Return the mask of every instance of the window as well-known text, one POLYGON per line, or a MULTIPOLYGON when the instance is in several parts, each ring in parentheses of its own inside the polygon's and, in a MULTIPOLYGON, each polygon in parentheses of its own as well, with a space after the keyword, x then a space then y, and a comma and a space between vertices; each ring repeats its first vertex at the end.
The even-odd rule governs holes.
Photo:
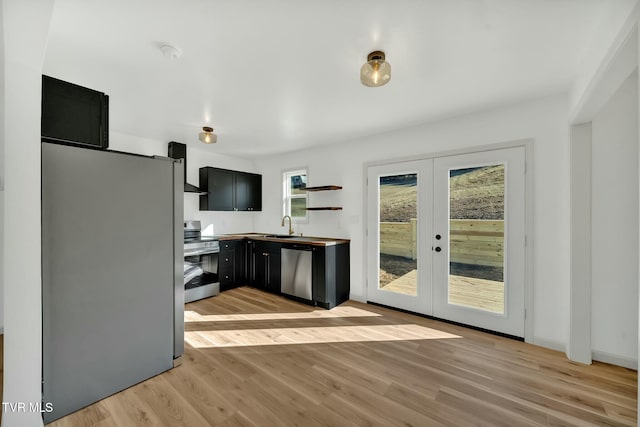
POLYGON ((307 194, 306 190, 307 178, 307 172, 305 168, 300 170, 288 171, 283 174, 283 215, 290 215, 293 221, 298 222, 305 222, 308 220, 307 213, 307 194))

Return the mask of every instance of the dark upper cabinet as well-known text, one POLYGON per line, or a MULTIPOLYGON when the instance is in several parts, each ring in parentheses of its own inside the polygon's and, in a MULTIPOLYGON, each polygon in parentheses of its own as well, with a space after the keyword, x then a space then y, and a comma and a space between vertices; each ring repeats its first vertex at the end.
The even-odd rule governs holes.
POLYGON ((208 194, 200 195, 200 210, 221 211, 257 211, 261 210, 262 193, 262 175, 210 167, 204 167, 199 169, 199 188, 208 194))
POLYGON ((109 135, 109 97, 101 92, 43 75, 42 80, 41 125, 42 141, 87 147, 91 148, 108 149, 109 135))
POLYGON ((236 206, 237 210, 247 211, 261 210, 262 194, 262 175, 239 172, 235 172, 235 184, 236 206))
POLYGON ((234 173, 235 207, 236 210, 244 211, 249 210, 249 194, 250 192, 248 180, 244 174, 238 173, 234 173))
POLYGON ((206 191, 207 195, 200 195, 200 210, 227 211, 235 210, 234 198, 233 175, 233 171, 208 167, 204 167, 199 169, 199 187, 202 191, 206 191))
POLYGON ((251 210, 256 210, 261 211, 262 207, 262 175, 258 174, 247 174, 249 177, 251 192, 249 197, 251 210))

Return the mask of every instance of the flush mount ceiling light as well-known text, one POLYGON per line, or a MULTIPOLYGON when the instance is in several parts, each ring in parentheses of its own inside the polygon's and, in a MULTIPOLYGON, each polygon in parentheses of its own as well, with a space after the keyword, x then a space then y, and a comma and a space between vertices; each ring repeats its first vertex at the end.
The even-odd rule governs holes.
POLYGON ((202 129, 203 131, 199 133, 199 140, 204 143, 207 144, 216 143, 217 141, 217 136, 213 131, 214 129, 210 127, 203 127, 202 129))
POLYGON ((369 87, 377 87, 385 85, 389 82, 391 75, 391 67, 389 63, 385 61, 385 54, 381 51, 375 51, 368 54, 367 61, 361 68, 360 73, 360 79, 362 84, 369 87))

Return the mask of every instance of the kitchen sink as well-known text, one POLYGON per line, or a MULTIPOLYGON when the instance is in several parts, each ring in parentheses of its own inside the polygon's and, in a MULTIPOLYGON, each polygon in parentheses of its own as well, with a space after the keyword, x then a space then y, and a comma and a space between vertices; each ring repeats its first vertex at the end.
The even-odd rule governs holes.
POLYGON ((271 238, 293 238, 297 236, 293 235, 282 235, 273 234, 269 235, 265 235, 264 237, 271 238))

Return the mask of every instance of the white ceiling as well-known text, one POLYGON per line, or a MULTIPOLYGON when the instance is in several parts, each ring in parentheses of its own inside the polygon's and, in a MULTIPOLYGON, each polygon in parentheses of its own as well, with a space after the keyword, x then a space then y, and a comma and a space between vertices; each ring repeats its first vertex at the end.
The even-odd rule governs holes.
POLYGON ((44 68, 46 74, 109 93, 111 130, 167 141, 176 140, 215 152, 245 157, 298 149, 314 145, 334 143, 456 115, 568 91, 591 43, 602 37, 614 38, 616 28, 605 28, 604 22, 622 22, 636 0, 256 0, 56 0, 44 68), (359 83, 359 69, 370 50, 384 50, 393 70, 390 84, 380 88, 368 88, 359 83), (206 147, 196 139, 203 125, 215 127, 219 143, 206 147), (171 62, 163 57, 158 48, 167 42, 183 50, 182 58, 171 62))

